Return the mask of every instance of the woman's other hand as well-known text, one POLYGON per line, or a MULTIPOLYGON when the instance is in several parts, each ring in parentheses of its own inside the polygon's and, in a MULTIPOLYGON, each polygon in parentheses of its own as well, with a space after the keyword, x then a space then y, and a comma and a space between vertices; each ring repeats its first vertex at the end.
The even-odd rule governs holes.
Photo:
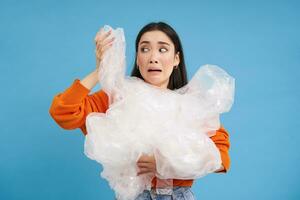
POLYGON ((155 176, 156 172, 156 161, 154 155, 142 155, 137 162, 138 170, 137 176, 144 174, 148 174, 154 176, 155 176))

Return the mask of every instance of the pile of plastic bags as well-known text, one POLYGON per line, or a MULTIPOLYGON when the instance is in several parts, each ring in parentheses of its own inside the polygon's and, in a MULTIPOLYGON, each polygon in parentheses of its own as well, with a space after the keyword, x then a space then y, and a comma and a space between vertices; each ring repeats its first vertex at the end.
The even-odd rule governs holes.
MULTIPOLYGON (((194 179, 202 177, 220 168, 222 163, 219 150, 209 136, 213 135, 216 130, 220 128, 219 114, 229 111, 233 103, 234 95, 234 79, 218 66, 212 65, 205 65, 200 68, 186 86, 176 90, 162 89, 149 84, 138 78, 125 76, 125 39, 123 29, 119 28, 111 31, 115 38, 113 45, 105 54, 99 69, 99 81, 103 89, 109 97, 110 103, 109 108, 106 113, 91 113, 87 116, 86 123, 88 133, 85 142, 85 153, 89 158, 97 161, 104 167, 101 176, 107 180, 115 192, 118 199, 128 200, 133 199, 145 189, 150 187, 152 177, 146 176, 137 176, 137 161, 142 154, 154 154, 156 160, 157 170, 156 176, 161 179, 194 179)), ((105 29, 112 29, 106 25, 105 29)))

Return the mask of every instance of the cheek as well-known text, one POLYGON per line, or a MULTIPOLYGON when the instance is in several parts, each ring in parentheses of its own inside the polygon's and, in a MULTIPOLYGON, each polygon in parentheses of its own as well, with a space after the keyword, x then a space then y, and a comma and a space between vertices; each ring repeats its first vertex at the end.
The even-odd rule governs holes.
POLYGON ((163 66, 166 68, 173 68, 174 63, 174 59, 173 55, 166 55, 168 56, 164 56, 162 59, 163 66))
POLYGON ((146 73, 146 67, 145 67, 147 64, 147 59, 145 55, 139 54, 141 55, 137 55, 137 63, 139 68, 140 74, 141 72, 142 77, 145 77, 146 73))
POLYGON ((145 64, 146 62, 147 64, 147 57, 143 54, 138 54, 137 57, 137 61, 140 66, 144 66, 145 64))

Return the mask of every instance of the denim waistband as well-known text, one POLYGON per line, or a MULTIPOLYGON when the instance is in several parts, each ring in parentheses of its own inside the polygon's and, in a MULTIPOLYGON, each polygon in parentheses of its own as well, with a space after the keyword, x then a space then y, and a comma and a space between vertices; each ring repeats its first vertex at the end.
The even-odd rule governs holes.
POLYGON ((176 187, 168 188, 151 188, 150 193, 157 195, 157 194, 164 195, 172 195, 174 192, 175 196, 177 193, 182 193, 187 190, 191 188, 190 186, 174 186, 176 187))

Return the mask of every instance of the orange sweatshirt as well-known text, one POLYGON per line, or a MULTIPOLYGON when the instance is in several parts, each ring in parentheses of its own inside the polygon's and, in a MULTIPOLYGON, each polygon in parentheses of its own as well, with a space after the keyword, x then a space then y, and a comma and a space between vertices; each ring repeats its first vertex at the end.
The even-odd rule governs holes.
MULTIPOLYGON (((108 97, 104 91, 100 90, 90 95, 89 96, 90 90, 85 87, 81 84, 79 79, 75 79, 72 85, 63 92, 56 95, 54 98, 51 106, 49 112, 52 117, 60 127, 70 130, 73 129, 80 128, 84 135, 88 134, 87 133, 85 123, 87 115, 92 112, 100 112, 105 113, 109 106, 108 101, 108 97)), ((230 148, 229 136, 226 130, 222 127, 221 127, 214 136, 210 137, 216 145, 220 151, 223 166, 225 170, 217 172, 218 173, 222 172, 226 173, 230 166, 229 148, 230 148)), ((173 186, 190 186, 193 184, 193 180, 185 180, 173 179, 173 186)), ((156 176, 152 181, 152 187, 156 187, 156 176)))

